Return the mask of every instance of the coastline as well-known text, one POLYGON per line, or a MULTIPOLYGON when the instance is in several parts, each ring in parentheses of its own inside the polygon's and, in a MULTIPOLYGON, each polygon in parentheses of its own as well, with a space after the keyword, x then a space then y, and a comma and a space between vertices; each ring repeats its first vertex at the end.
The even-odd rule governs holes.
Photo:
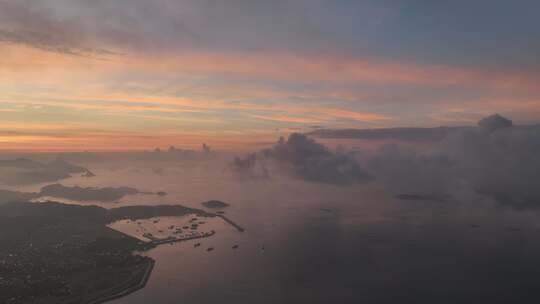
MULTIPOLYGON (((156 261, 148 257, 148 263, 142 276, 136 284, 127 287, 120 291, 110 294, 101 296, 97 299, 90 300, 84 303, 86 304, 101 304, 115 300, 129 295, 144 288, 149 280, 156 262, 156 261)), ((144 251, 150 250, 160 245, 193 240, 210 237, 215 235, 216 231, 213 231, 200 235, 181 238, 156 239, 145 243, 144 251)), ((133 236, 109 227, 111 229, 122 234, 126 237, 138 240, 133 236)), ((243 229, 230 220, 225 220, 240 231, 243 231, 243 229)), ((214 215, 210 214, 208 215, 212 216, 214 215)), ((222 216, 217 215, 218 217, 222 216)))
POLYGON ((91 300, 85 304, 101 304, 127 296, 135 292, 144 288, 148 282, 150 278, 155 265, 155 261, 149 258, 149 259, 142 277, 138 283, 123 290, 117 293, 109 295, 106 295, 100 298, 91 300))
MULTIPOLYGON (((92 300, 85 304, 101 304, 124 297, 144 288, 149 280, 155 263, 153 259, 148 258, 149 262, 143 276, 138 283, 119 292, 110 295, 106 295, 98 299, 92 300)), ((152 240, 146 243, 147 247, 145 251, 156 247, 160 245, 166 244, 186 241, 210 237, 216 235, 215 231, 212 231, 201 235, 184 238, 175 238, 152 240)), ((220 218, 240 232, 244 232, 245 229, 225 216, 220 214, 209 214, 209 216, 214 216, 220 218)), ((134 238, 134 237, 125 233, 115 230, 125 235, 130 238, 134 238)))

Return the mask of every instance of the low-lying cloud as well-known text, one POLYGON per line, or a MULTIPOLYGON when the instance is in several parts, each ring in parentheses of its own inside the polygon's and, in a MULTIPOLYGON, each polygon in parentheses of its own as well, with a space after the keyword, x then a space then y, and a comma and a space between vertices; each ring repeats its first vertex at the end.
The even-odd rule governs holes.
POLYGON ((540 189, 537 184, 540 179, 540 126, 514 126, 510 120, 498 115, 494 115, 480 120, 478 128, 460 129, 450 133, 440 142, 427 152, 403 147, 396 144, 384 146, 365 161, 367 170, 373 174, 393 192, 456 197, 463 193, 471 193, 487 195, 500 202, 518 206, 540 205, 540 189))
MULTIPOLYGON (((361 169, 353 154, 333 151, 305 135, 297 133, 292 133, 287 140, 281 138, 278 143, 271 148, 263 150, 257 153, 248 155, 244 158, 236 158, 232 164, 234 169, 242 173, 248 172, 252 174, 254 170, 261 171, 261 168, 266 168, 265 162, 273 162, 292 175, 303 180, 332 184, 350 184, 356 182, 369 180, 369 176, 365 171, 361 169)), ((262 172, 268 172, 266 169, 262 172)))
POLYGON ((274 163, 294 177, 309 181, 333 184, 351 184, 372 179, 382 184, 391 193, 407 199, 426 198, 441 200, 452 199, 463 201, 491 198, 501 203, 517 207, 540 206, 540 188, 538 184, 540 177, 540 125, 524 126, 514 126, 512 121, 499 115, 492 115, 479 121, 478 126, 421 130, 406 130, 406 134, 422 134, 422 138, 435 138, 428 149, 423 144, 418 148, 413 144, 419 137, 414 136, 408 140, 402 134, 403 129, 395 129, 391 131, 362 133, 354 130, 332 133, 346 139, 348 133, 354 140, 360 134, 370 136, 401 136, 399 141, 384 145, 372 152, 352 153, 333 151, 303 134, 291 134, 287 140, 282 139, 271 148, 248 155, 244 158, 236 158, 232 164, 235 171, 253 176, 269 175, 274 163))
POLYGON ((215 154, 212 150, 210 146, 205 143, 201 144, 201 150, 181 149, 171 146, 167 150, 163 150, 158 147, 151 151, 146 151, 136 157, 138 160, 147 161, 177 161, 199 159, 207 159, 215 156, 215 154))

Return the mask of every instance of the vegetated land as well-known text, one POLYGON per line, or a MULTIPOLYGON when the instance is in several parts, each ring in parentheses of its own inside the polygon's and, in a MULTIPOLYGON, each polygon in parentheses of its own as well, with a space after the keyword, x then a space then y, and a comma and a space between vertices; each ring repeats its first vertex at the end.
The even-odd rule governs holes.
POLYGON ((46 304, 79 303, 86 304, 101 303, 127 294, 144 287, 154 263, 152 259, 135 254, 134 251, 149 249, 151 245, 107 227, 106 225, 120 219, 141 219, 159 216, 179 216, 189 214, 211 217, 215 215, 196 209, 179 206, 131 206, 106 210, 102 207, 69 205, 53 202, 39 203, 17 202, 0 205, 0 303, 13 304, 35 303, 46 304))
POLYGON ((168 194, 162 191, 156 192, 145 192, 129 187, 106 187, 102 188, 92 187, 66 186, 59 184, 51 184, 41 188, 40 192, 24 192, 0 189, 0 204, 16 201, 27 201, 38 198, 43 197, 65 198, 66 199, 81 201, 90 201, 111 202, 122 198, 127 195, 140 194, 164 196, 168 194))
POLYGON ((137 189, 126 187, 120 187, 116 188, 112 187, 98 188, 93 188, 89 187, 85 188, 76 186, 70 187, 59 184, 52 184, 43 187, 37 195, 42 196, 47 196, 63 198, 74 200, 87 201, 111 201, 121 199, 123 196, 141 193, 137 189))
POLYGON ((221 201, 215 200, 212 200, 204 202, 203 201, 202 205, 208 208, 224 208, 229 206, 230 205, 226 203, 221 201))

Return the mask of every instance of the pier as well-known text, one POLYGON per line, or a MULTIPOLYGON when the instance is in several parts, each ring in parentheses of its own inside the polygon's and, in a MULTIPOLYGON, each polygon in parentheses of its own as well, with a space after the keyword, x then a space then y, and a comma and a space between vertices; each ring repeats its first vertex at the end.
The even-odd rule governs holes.
POLYGON ((155 238, 154 238, 148 243, 151 245, 156 246, 164 244, 167 244, 179 242, 192 240, 204 238, 212 236, 215 234, 215 231, 211 231, 209 232, 197 235, 193 235, 179 238, 172 237, 163 239, 155 238))
POLYGON ((235 228, 240 232, 244 232, 245 230, 245 229, 225 216, 222 214, 216 214, 216 216, 221 218, 226 222, 231 225, 235 228))

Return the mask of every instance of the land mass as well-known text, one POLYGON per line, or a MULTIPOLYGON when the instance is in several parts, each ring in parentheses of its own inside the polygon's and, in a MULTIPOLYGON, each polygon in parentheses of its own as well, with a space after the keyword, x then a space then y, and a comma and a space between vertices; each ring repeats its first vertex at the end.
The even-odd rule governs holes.
POLYGON ((51 184, 41 188, 40 192, 25 192, 6 190, 0 190, 0 204, 15 201, 27 201, 43 197, 48 197, 61 198, 80 201, 95 201, 108 202, 117 200, 127 195, 139 194, 156 195, 163 196, 168 194, 162 191, 156 192, 143 192, 131 187, 106 187, 102 188, 92 187, 66 186, 59 184, 51 184))
POLYGON ((94 176, 94 174, 84 167, 72 164, 62 159, 57 159, 48 163, 43 163, 24 158, 17 158, 19 159, 0 160, 0 183, 11 185, 24 185, 58 181, 70 177, 74 174, 82 174, 88 177, 94 176))
POLYGON ((204 207, 216 209, 224 208, 229 206, 230 205, 226 203, 221 201, 215 200, 211 200, 209 201, 203 202, 202 204, 204 207))
POLYGON ((125 295, 144 287, 154 264, 152 259, 133 253, 151 249, 155 244, 144 242, 107 227, 109 223, 123 219, 137 220, 160 216, 178 216, 193 214, 203 217, 212 217, 216 215, 207 212, 178 205, 150 206, 132 206, 109 209, 93 206, 68 205, 54 202, 35 203, 25 202, 4 203, 0 208, 0 303, 13 304, 38 303, 78 303, 87 304, 102 303, 125 295))
POLYGON ((40 196, 49 196, 74 200, 87 201, 110 201, 117 200, 127 195, 137 194, 141 192, 136 189, 128 187, 106 187, 102 188, 86 187, 85 188, 77 186, 69 187, 58 184, 54 184, 43 187, 41 190, 40 196))

